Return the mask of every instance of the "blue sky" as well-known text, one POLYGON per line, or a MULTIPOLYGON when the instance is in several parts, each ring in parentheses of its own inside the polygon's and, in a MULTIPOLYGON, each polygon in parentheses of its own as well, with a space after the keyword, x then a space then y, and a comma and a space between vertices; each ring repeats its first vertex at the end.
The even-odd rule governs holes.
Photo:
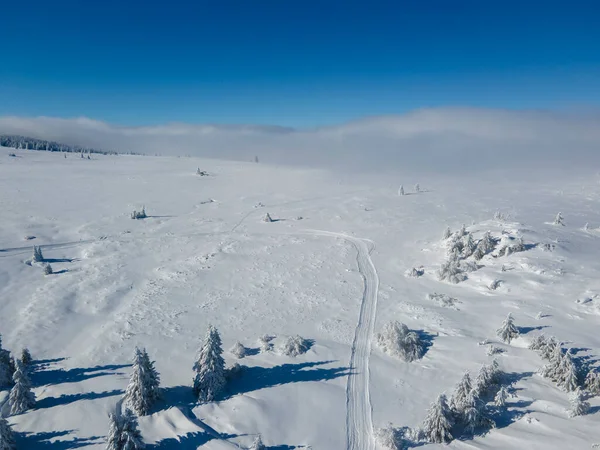
POLYGON ((125 125, 157 124, 167 122, 257 123, 304 127, 343 122, 365 116, 403 113, 420 107, 461 106, 521 109, 598 109, 600 101, 600 1, 447 1, 380 1, 286 0, 144 1, 49 1, 5 2, 2 8, 3 24, 0 30, 0 115, 88 117, 125 125))

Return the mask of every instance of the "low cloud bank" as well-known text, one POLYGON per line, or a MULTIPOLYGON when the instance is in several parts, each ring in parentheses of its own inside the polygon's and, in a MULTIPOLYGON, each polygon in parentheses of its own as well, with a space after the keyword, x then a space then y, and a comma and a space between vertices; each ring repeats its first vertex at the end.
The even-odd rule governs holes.
POLYGON ((86 118, 67 119, 44 117, 0 117, 0 133, 22 135, 74 145, 90 146, 110 150, 167 155, 185 155, 250 161, 257 155, 262 162, 269 163, 365 170, 393 170, 397 168, 417 167, 434 171, 489 169, 517 167, 549 167, 553 168, 594 165, 600 163, 600 114, 584 115, 463 108, 422 109, 405 115, 369 118, 336 126, 305 130, 273 126, 168 124, 159 126, 121 127, 86 118))

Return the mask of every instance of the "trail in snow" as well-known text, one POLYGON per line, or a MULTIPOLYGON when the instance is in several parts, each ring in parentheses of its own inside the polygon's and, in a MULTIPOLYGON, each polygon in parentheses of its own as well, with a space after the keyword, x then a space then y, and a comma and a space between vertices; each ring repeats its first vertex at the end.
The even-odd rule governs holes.
POLYGON ((364 292, 358 321, 352 346, 350 361, 349 365, 351 372, 348 378, 346 393, 347 408, 346 413, 346 450, 375 450, 369 384, 369 364, 376 314, 377 298, 379 286, 378 274, 370 256, 374 246, 372 242, 338 233, 315 230, 306 230, 311 234, 335 237, 343 239, 351 243, 357 249, 357 260, 359 270, 364 280, 364 292))

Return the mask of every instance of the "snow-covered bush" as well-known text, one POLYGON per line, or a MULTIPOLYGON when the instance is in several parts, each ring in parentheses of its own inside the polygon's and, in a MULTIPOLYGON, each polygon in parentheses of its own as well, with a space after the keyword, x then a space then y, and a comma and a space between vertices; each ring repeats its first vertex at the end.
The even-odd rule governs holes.
POLYGON ((262 439, 260 435, 258 435, 255 439, 249 450, 266 450, 266 446, 263 444, 262 439))
POLYGON ((122 415, 112 414, 109 415, 109 432, 107 438, 107 445, 106 450, 140 450, 145 448, 138 426, 138 421, 132 410, 126 409, 122 415))
POLYGON ((404 437, 403 429, 394 428, 390 423, 387 427, 378 429, 375 434, 375 439, 378 445, 387 450, 403 450, 407 448, 406 441, 404 437))
POLYGON ((258 338, 259 348, 261 353, 265 353, 273 351, 274 346, 272 342, 275 336, 271 336, 266 334, 258 338))
POLYGON ((494 254, 495 257, 510 256, 511 254, 521 252, 526 250, 526 248, 522 238, 514 238, 506 235, 502 237, 499 245, 494 254))
POLYGON ((560 213, 559 211, 554 220, 553 225, 561 226, 565 226, 564 219, 561 212, 560 213))
POLYGON ((241 359, 245 357, 247 353, 247 350, 238 340, 231 348, 229 352, 234 356, 239 359, 241 359))
POLYGON ((310 349, 310 340, 305 339, 298 335, 294 336, 289 336, 283 343, 280 348, 280 353, 286 356, 295 357, 305 353, 310 349))
POLYGON ((496 239, 492 238, 491 234, 488 230, 483 236, 481 240, 478 242, 474 252, 473 251, 473 256, 476 260, 480 260, 486 255, 494 251, 497 244, 496 239))
POLYGON ((584 385, 587 392, 592 395, 600 395, 600 373, 597 369, 595 370, 590 370, 586 376, 584 385))
POLYGON ((14 385, 11 389, 8 400, 8 407, 11 415, 15 415, 20 414, 34 407, 35 403, 35 397, 31 389, 31 382, 28 377, 27 373, 20 360, 16 360, 16 368, 13 377, 13 381, 14 385))
POLYGON ((540 350, 545 346, 547 341, 546 336, 542 333, 540 334, 535 336, 530 343, 528 347, 530 349, 536 351, 540 350))
POLYGON ((247 367, 248 366, 241 365, 238 363, 234 363, 231 367, 227 368, 225 372, 226 381, 228 382, 237 379, 241 377, 243 372, 247 367))
POLYGON ((590 408, 590 404, 585 399, 585 395, 580 389, 576 389, 573 393, 570 398, 570 408, 568 412, 569 417, 574 417, 583 415, 587 414, 590 408))
POLYGON ((540 372, 543 377, 550 379, 567 392, 574 392, 578 387, 578 377, 577 370, 572 359, 570 348, 568 351, 564 352, 561 346, 558 344, 554 346, 552 354, 549 359, 549 363, 542 367, 540 372))
POLYGON ((422 428, 425 439, 431 443, 447 443, 452 442, 453 438, 451 431, 454 424, 453 415, 451 410, 448 405, 446 397, 443 393, 442 395, 438 396, 437 400, 431 404, 424 422, 422 428))
POLYGON ((503 341, 509 344, 511 341, 519 336, 519 332, 514 324, 514 320, 511 314, 509 313, 506 318, 503 322, 501 327, 496 331, 497 336, 503 341))
POLYGON ((436 302, 441 306, 444 307, 456 308, 456 304, 461 302, 457 299, 450 296, 446 294, 432 293, 434 294, 428 294, 427 298, 436 302))
POLYGON ((473 239, 473 237, 471 233, 467 233, 467 234, 463 239, 463 247, 462 256, 463 258, 467 258, 471 256, 475 251, 476 249, 476 245, 473 239))
POLYGON ((493 360, 491 364, 487 364, 482 365, 476 378, 473 389, 475 394, 480 397, 483 397, 487 395, 495 395, 501 383, 501 379, 502 373, 496 360, 493 360))
POLYGON ((463 260, 459 262, 459 267, 463 272, 467 273, 471 273, 477 271, 480 267, 476 262, 463 260))
POLYGON ((490 356, 496 355, 504 353, 504 350, 503 349, 493 345, 489 345, 486 351, 486 353, 489 357, 490 356))
POLYGON ((160 380, 159 375, 154 367, 154 363, 149 358, 145 350, 142 351, 137 348, 135 350, 131 377, 125 393, 125 405, 141 416, 146 415, 150 412, 152 406, 159 397, 159 384, 160 380))
POLYGON ((501 281, 503 280, 496 279, 492 281, 488 287, 491 290, 497 290, 503 282, 501 281))
POLYGON ((420 186, 418 182, 417 184, 414 185, 414 191, 417 193, 421 192, 420 186))
POLYGON ((418 268, 413 268, 408 270, 405 272, 405 276, 413 278, 417 278, 423 275, 424 275, 425 272, 423 267, 422 266, 418 268))
POLYGON ((9 424, 4 417, 0 417, 0 450, 16 450, 16 446, 14 434, 9 424))
POLYGON ((503 386, 501 386, 494 398, 494 405, 498 407, 504 407, 509 396, 507 389, 503 386))
POLYGON ((377 335, 377 343, 384 352, 392 356, 398 357, 407 362, 411 362, 420 358, 424 355, 426 347, 416 332, 410 331, 406 325, 396 321, 393 321, 386 324, 383 328, 382 332, 377 335))
POLYGON ((147 218, 145 207, 143 207, 141 211, 138 211, 134 210, 131 215, 131 218, 134 219, 143 219, 147 218))
POLYGON ((201 349, 197 360, 193 367, 196 374, 193 381, 193 390, 195 394, 200 402, 208 402, 214 400, 223 390, 226 384, 225 373, 225 364, 222 356, 223 350, 220 335, 215 327, 209 326, 204 343, 201 349))
POLYGON ((447 281, 454 284, 457 284, 467 279, 467 275, 463 272, 460 266, 459 262, 450 259, 443 263, 438 271, 438 277, 440 281, 447 281))

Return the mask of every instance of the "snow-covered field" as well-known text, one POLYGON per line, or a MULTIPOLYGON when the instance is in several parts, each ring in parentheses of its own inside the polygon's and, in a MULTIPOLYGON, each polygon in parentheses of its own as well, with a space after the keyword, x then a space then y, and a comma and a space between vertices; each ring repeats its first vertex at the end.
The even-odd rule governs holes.
POLYGON ((592 397, 589 415, 568 418, 569 395, 536 373, 545 362, 526 346, 541 331, 571 347, 577 362, 593 361, 600 356, 600 179, 587 168, 566 173, 541 169, 430 176, 412 169, 382 176, 191 158, 93 155, 91 161, 77 155, 3 149, 0 153, 0 327, 3 347, 17 353, 27 346, 37 362, 32 377, 37 404, 33 410, 8 418, 24 449, 104 448, 109 416, 127 386, 134 347, 145 347, 159 370, 165 395, 153 414, 139 419, 143 437, 150 449, 213 449, 246 448, 259 433, 269 449, 378 449, 373 433, 390 423, 397 427, 420 427, 429 406, 441 392, 450 395, 466 369, 474 376, 482 363, 491 363, 484 340, 504 350, 497 358, 512 396, 489 434, 454 440, 448 448, 515 449, 582 449, 600 445, 600 399, 592 397), (495 236, 522 237, 527 251, 496 258, 484 256, 478 269, 459 285, 437 280, 436 271, 446 258, 443 229, 458 230, 464 223, 477 241, 488 230, 495 236), (220 331, 227 363, 248 365, 219 401, 196 405, 191 390, 192 366, 209 323, 220 331), (431 342, 423 358, 409 364, 380 351, 374 335, 393 319, 427 335, 431 342), (314 342, 309 351, 295 358, 258 351, 258 337, 267 334, 275 336, 276 349, 286 336, 298 334, 314 342), (499 341, 495 331, 510 312, 522 334, 508 345, 499 341), (41 266, 30 262, 33 244, 41 246, 55 273, 45 276, 41 266), (226 351, 237 341, 256 351, 239 361, 226 351), (427 296, 438 292, 456 299, 453 305, 444 305, 427 296), (148 219, 131 220, 131 212, 145 205, 148 219), (404 272, 423 265, 424 275, 410 278, 404 272), (551 224, 559 210, 565 218, 565 227, 551 224), (268 212, 276 221, 267 224, 261 219, 268 212), (400 183, 409 195, 397 195, 400 183), (488 288, 494 280, 501 280, 497 289, 488 288), (420 183, 422 192, 414 193, 413 184, 420 183), (210 176, 197 176, 198 167, 210 176), (505 217, 493 219, 497 210, 505 217))

